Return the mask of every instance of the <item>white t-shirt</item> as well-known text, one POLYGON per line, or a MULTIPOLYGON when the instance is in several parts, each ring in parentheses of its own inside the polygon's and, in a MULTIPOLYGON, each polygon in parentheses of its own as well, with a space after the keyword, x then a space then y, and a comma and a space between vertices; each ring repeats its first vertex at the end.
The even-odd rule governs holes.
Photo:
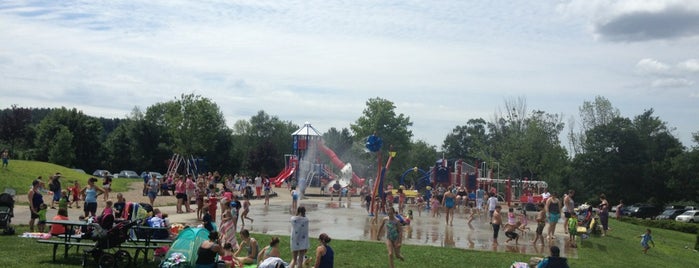
POLYGON ((545 192, 541 195, 543 200, 548 199, 551 195, 548 191, 546 192, 545 192))
POLYGON ((256 176, 254 180, 256 188, 257 187, 262 187, 262 178, 260 176, 256 176))
POLYGON ((496 206, 497 206, 498 202, 497 197, 493 196, 489 198, 488 199, 488 207, 489 211, 494 211, 496 206))

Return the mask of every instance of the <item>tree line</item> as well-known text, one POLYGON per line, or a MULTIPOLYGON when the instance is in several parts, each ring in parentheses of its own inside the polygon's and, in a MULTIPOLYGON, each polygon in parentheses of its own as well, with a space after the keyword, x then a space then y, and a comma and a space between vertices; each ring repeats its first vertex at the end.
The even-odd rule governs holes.
MULTIPOLYGON (((367 100, 362 115, 347 127, 329 129, 322 135, 326 145, 334 150, 343 161, 352 163, 355 173, 366 178, 375 178, 378 162, 375 154, 367 153, 363 145, 367 137, 376 132, 384 141, 383 155, 387 155, 389 144, 397 154, 386 179, 397 185, 400 174, 414 167, 430 168, 438 158, 446 157, 450 162, 460 158, 471 164, 484 162, 502 178, 544 180, 556 191, 575 189, 581 201, 593 201, 603 192, 612 200, 624 199, 626 203, 645 202, 660 204, 671 202, 699 203, 699 147, 685 148, 672 133, 672 129, 649 109, 632 118, 626 118, 604 97, 598 96, 594 100, 582 102, 579 123, 571 118, 568 123, 569 133, 563 133, 565 126, 563 115, 528 109, 525 98, 508 99, 491 119, 470 118, 447 134, 439 148, 424 141, 413 139, 410 116, 397 114, 394 102, 378 97, 367 100), (567 138, 567 147, 563 145, 562 136, 567 138)), ((143 110, 135 107, 127 118, 95 118, 73 108, 22 108, 15 105, 0 111, 0 146, 11 150, 13 158, 44 161, 85 170, 104 169, 115 171, 126 169, 140 171, 152 170, 163 172, 167 167, 167 161, 174 153, 204 159, 204 169, 224 174, 275 175, 284 167, 284 155, 292 152, 293 134, 300 126, 260 110, 248 119, 237 121, 229 128, 219 107, 213 100, 194 94, 183 94, 173 100, 154 104, 143 110)), ((317 161, 329 164, 325 155, 319 155, 317 161)), ((699 132, 693 134, 694 143, 699 144, 699 132)))

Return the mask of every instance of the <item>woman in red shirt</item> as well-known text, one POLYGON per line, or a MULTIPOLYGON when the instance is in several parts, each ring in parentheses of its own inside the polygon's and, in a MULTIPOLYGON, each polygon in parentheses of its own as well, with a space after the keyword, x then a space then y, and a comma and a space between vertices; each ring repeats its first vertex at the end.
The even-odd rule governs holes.
MULTIPOLYGON (((50 234, 54 236, 65 234, 66 232, 65 226, 61 224, 52 224, 50 230, 50 234)), ((55 221, 58 220, 69 220, 67 210, 63 208, 59 208, 56 216, 55 216, 51 219, 55 221)), ((70 235, 74 234, 74 231, 71 229, 69 232, 70 235)))

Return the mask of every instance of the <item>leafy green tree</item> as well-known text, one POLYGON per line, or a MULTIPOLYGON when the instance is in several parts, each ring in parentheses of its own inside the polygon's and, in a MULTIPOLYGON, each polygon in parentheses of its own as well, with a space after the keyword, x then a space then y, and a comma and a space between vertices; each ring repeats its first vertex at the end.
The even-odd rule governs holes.
MULTIPOLYGON (((350 127, 354 134, 355 142, 359 143, 363 145, 367 137, 375 133, 382 138, 383 142, 382 151, 385 159, 390 148, 393 146, 393 150, 397 152, 397 158, 401 158, 401 154, 408 154, 411 147, 411 139, 413 135, 409 129, 413 124, 408 117, 403 114, 395 114, 396 107, 393 102, 380 98, 371 98, 366 103, 366 107, 363 111, 363 115, 358 118, 350 127)), ((390 174, 396 174, 413 164, 397 159, 390 167, 390 174)), ((370 154, 365 154, 368 163, 375 162, 370 154)))
POLYGON ((62 125, 65 126, 72 135, 71 147, 69 149, 75 156, 72 163, 64 163, 69 166, 73 166, 85 169, 94 169, 98 168, 100 158, 102 149, 99 137, 102 130, 101 126, 98 120, 93 117, 86 116, 80 111, 74 108, 70 110, 63 108, 53 110, 37 125, 37 135, 34 142, 37 149, 37 160, 48 161, 51 141, 55 138, 62 125))
POLYGON ((468 120, 467 124, 462 126, 458 126, 453 129, 451 133, 447 134, 442 146, 446 157, 449 159, 464 159, 473 164, 477 159, 481 159, 486 156, 482 153, 487 150, 488 138, 486 129, 487 125, 486 121, 481 118, 468 120))
POLYGON ((236 126, 246 130, 243 140, 248 144, 247 160, 244 165, 247 170, 256 174, 275 174, 281 170, 284 166, 283 154, 288 152, 290 153, 292 149, 293 137, 290 135, 300 127, 290 122, 280 120, 277 116, 271 116, 263 111, 259 111, 256 115, 251 117, 249 121, 249 127, 243 123, 237 123, 236 126))
POLYGON ((0 140, 7 142, 10 146, 10 151, 14 151, 16 145, 26 146, 31 140, 27 141, 26 139, 31 131, 30 127, 31 119, 31 110, 27 108, 21 108, 16 105, 12 105, 10 109, 5 109, 0 112, 0 140))
POLYGON ((574 121, 571 122, 570 129, 568 136, 572 151, 571 154, 576 154, 584 152, 583 150, 586 137, 586 132, 598 126, 608 124, 614 119, 620 116, 620 111, 612 105, 609 100, 601 96, 596 96, 594 101, 585 101, 581 107, 579 107, 579 112, 582 128, 579 132, 575 132, 574 121))
POLYGON ((54 139, 50 141, 49 146, 49 150, 48 161, 56 164, 66 166, 70 166, 74 164, 75 158, 75 154, 73 150, 72 145, 73 136, 66 126, 59 125, 56 133, 54 139))

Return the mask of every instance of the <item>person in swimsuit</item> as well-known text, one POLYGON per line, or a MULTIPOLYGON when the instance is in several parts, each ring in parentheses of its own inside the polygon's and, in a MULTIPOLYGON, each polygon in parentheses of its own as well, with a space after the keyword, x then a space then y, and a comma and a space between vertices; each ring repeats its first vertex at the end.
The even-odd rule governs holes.
POLYGON ((333 249, 329 245, 331 238, 325 233, 321 233, 319 239, 321 244, 317 247, 316 252, 316 261, 314 267, 317 268, 334 268, 334 253, 333 249))
POLYGON ((455 202, 456 195, 451 191, 446 191, 444 195, 443 194, 442 204, 446 209, 446 224, 454 226, 453 225, 454 212, 455 202))
POLYGON ((558 197, 556 192, 552 192, 550 197, 546 201, 545 210, 548 216, 549 227, 547 234, 547 238, 551 239, 555 239, 555 231, 557 223, 560 218, 561 201, 558 197))
POLYGON ((246 228, 240 231, 241 241, 240 246, 234 255, 238 256, 243 249, 245 249, 247 253, 244 257, 237 257, 238 261, 242 262, 244 264, 256 264, 259 250, 259 246, 257 242, 254 238, 250 237, 250 233, 246 228))
POLYGON ((402 230, 401 225, 399 221, 395 216, 396 210, 392 207, 388 207, 388 216, 384 218, 378 230, 380 234, 384 226, 386 226, 386 244, 388 252, 389 266, 390 268, 394 268, 394 256, 400 260, 404 260, 404 257, 400 254, 400 250, 402 243, 402 230))
POLYGON ((266 259, 270 257, 280 257, 279 246, 279 242, 280 242, 279 238, 275 236, 276 237, 272 237, 272 240, 271 240, 269 245, 263 248, 259 253, 257 258, 259 263, 261 263, 266 259))
POLYGON ((39 177, 32 182, 32 187, 28 194, 29 205, 30 211, 30 217, 29 226, 30 232, 34 232, 34 226, 35 222, 39 217, 38 213, 42 204, 44 204, 43 197, 40 190, 42 184, 41 177, 39 177))
POLYGON ((243 210, 241 214, 242 227, 246 226, 245 225, 245 219, 251 220, 250 221, 250 223, 253 223, 253 219, 247 216, 250 210, 250 206, 251 204, 248 197, 247 196, 243 202, 243 210))
POLYGON ((96 217, 97 205, 97 196, 106 192, 99 187, 94 184, 98 181, 95 177, 88 179, 88 185, 81 191, 81 195, 85 197, 84 210, 84 215, 87 219, 88 216, 96 217))
POLYGON ((214 231, 209 233, 208 239, 202 243, 198 249, 197 253, 196 268, 212 268, 216 267, 216 255, 218 254, 224 257, 225 252, 219 244, 219 233, 214 231))

